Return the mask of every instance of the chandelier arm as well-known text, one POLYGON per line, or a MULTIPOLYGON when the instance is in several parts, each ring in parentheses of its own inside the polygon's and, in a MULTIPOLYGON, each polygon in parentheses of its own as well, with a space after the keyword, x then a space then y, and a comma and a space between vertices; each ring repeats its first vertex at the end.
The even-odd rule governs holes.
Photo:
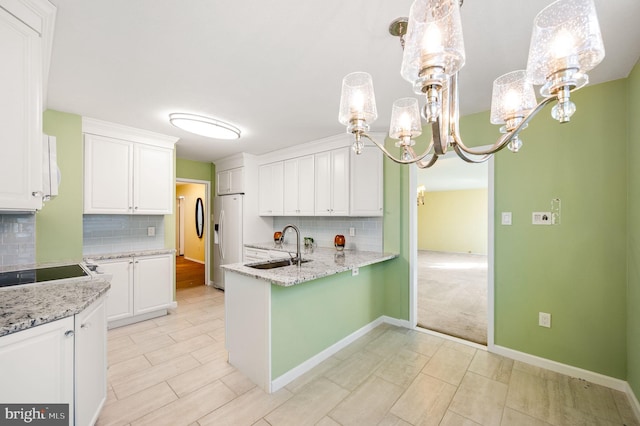
POLYGON ((474 163, 472 164, 482 163, 490 159, 492 155, 490 154, 486 154, 481 157, 477 159, 474 159, 470 157, 463 151, 462 150, 458 144, 453 144, 453 148, 457 155, 463 160, 468 163, 474 163))
POLYGON ((368 139, 378 147, 388 158, 396 163, 401 164, 411 164, 420 162, 423 158, 427 156, 428 153, 433 145, 433 139, 425 151, 420 156, 415 156, 415 151, 414 153, 412 148, 411 151, 414 157, 410 160, 402 160, 395 157, 381 144, 373 139, 368 134, 363 132, 359 135, 368 139))
POLYGON ((463 142, 456 122, 453 127, 453 137, 455 146, 458 146, 460 150, 473 155, 488 155, 496 153, 502 149, 528 125, 529 121, 549 103, 557 99, 557 96, 551 96, 544 99, 537 104, 535 108, 531 110, 515 128, 502 136, 490 147, 486 149, 475 149, 467 147, 463 142))
MULTIPOLYGON (((415 163, 418 168, 424 169, 429 168, 435 164, 439 157, 437 154, 433 153, 427 162, 420 160, 415 163)), ((415 157, 415 153, 412 147, 411 146, 409 150, 415 157)))

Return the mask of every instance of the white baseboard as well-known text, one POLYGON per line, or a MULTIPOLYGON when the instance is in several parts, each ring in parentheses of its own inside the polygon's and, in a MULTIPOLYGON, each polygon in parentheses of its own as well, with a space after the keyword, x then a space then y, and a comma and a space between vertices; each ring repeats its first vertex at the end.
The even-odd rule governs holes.
POLYGON ((626 383, 626 387, 625 391, 630 404, 632 408, 637 419, 640 419, 640 402, 633 391, 627 381, 626 383))
POLYGON ((312 357, 275 379, 271 383, 271 393, 275 392, 312 369, 339 351, 366 334, 384 322, 392 323, 392 321, 401 321, 388 317, 382 316, 357 330, 329 347, 312 357))
POLYGON ((533 355, 496 345, 487 348, 490 352, 546 369, 575 378, 583 379, 587 381, 621 391, 626 393, 629 387, 626 381, 583 369, 533 355))
POLYGON ((200 260, 190 258, 186 256, 183 256, 185 260, 187 260, 197 263, 201 264, 205 264, 205 262, 200 260))

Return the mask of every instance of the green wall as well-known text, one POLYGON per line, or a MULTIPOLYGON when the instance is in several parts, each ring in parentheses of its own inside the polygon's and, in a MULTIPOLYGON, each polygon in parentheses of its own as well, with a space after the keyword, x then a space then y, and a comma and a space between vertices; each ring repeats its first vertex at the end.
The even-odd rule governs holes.
POLYGON ((58 196, 45 204, 44 208, 36 214, 36 262, 40 264, 56 262, 78 262, 82 260, 82 249, 83 227, 82 215, 83 209, 83 152, 81 116, 50 110, 46 110, 43 117, 43 125, 44 133, 56 137, 58 166, 61 172, 61 180, 58 196))
POLYGON ((578 108, 570 123, 560 125, 550 117, 550 107, 544 110, 522 135, 525 145, 516 156, 507 151, 497 155, 495 161, 495 344, 621 379, 626 379, 626 223, 627 167, 626 80, 617 81, 585 88, 571 96, 578 108), (550 211, 552 198, 562 199, 561 224, 553 226, 535 226, 531 224, 531 213, 535 211, 550 211), (552 313, 552 325, 550 329, 538 326, 538 312, 552 313), (501 226, 499 218, 502 211, 513 212, 513 226, 501 226))
MULTIPOLYGON (((214 198, 215 192, 215 179, 216 173, 214 164, 209 162, 201 162, 177 158, 176 161, 176 179, 190 179, 210 182, 210 194, 211 196, 206 219, 209 225, 211 224, 210 218, 213 211, 214 198)), ((210 238, 209 256, 210 274, 210 280, 213 281, 213 259, 212 254, 214 249, 213 244, 213 236, 211 233, 210 238)), ((165 222, 171 221, 174 227, 172 235, 175 236, 175 217, 172 216, 171 218, 167 217, 165 222)), ((175 248, 175 237, 173 243, 175 248)), ((174 209, 175 212, 175 204, 174 209)))
POLYGON ((360 268, 359 276, 352 276, 350 271, 334 275, 291 287, 284 287, 277 285, 271 285, 272 308, 271 313, 272 339, 272 374, 274 379, 383 315, 385 284, 381 278, 384 274, 386 262, 360 268))
POLYGON ((627 119, 629 123, 629 140, 627 153, 628 159, 628 180, 629 184, 628 191, 628 261, 627 265, 628 275, 627 302, 627 380, 637 397, 640 401, 640 168, 637 166, 640 162, 640 113, 640 63, 635 66, 628 80, 630 103, 627 119))

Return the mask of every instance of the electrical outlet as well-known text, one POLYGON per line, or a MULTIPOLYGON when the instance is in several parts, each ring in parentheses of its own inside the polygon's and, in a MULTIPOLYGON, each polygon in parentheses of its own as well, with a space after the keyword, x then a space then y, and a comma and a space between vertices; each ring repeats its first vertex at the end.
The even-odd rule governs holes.
POLYGON ((359 275, 359 268, 357 267, 353 267, 352 270, 352 276, 356 276, 359 275))
POLYGON ((551 328, 551 314, 549 313, 539 312, 539 326, 549 328, 551 328))
POLYGON ((355 237, 355 229, 354 227, 350 227, 349 230, 349 235, 353 237, 354 235, 355 237))
POLYGON ((511 225, 512 223, 512 212, 502 212, 501 215, 501 224, 504 225, 511 225))
POLYGON ((551 212, 533 212, 532 215, 532 224, 535 225, 551 225, 552 223, 552 217, 551 212))
POLYGON ((147 228, 147 235, 150 236, 155 236, 155 227, 151 226, 147 228))

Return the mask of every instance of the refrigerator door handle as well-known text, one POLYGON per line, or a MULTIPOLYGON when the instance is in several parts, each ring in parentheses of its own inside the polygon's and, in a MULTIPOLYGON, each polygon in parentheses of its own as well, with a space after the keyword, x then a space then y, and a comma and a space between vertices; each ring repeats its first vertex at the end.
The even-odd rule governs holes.
POLYGON ((218 248, 221 261, 222 260, 224 260, 224 248, 223 246, 224 242, 223 238, 224 232, 224 210, 220 210, 219 225, 219 241, 218 248))

